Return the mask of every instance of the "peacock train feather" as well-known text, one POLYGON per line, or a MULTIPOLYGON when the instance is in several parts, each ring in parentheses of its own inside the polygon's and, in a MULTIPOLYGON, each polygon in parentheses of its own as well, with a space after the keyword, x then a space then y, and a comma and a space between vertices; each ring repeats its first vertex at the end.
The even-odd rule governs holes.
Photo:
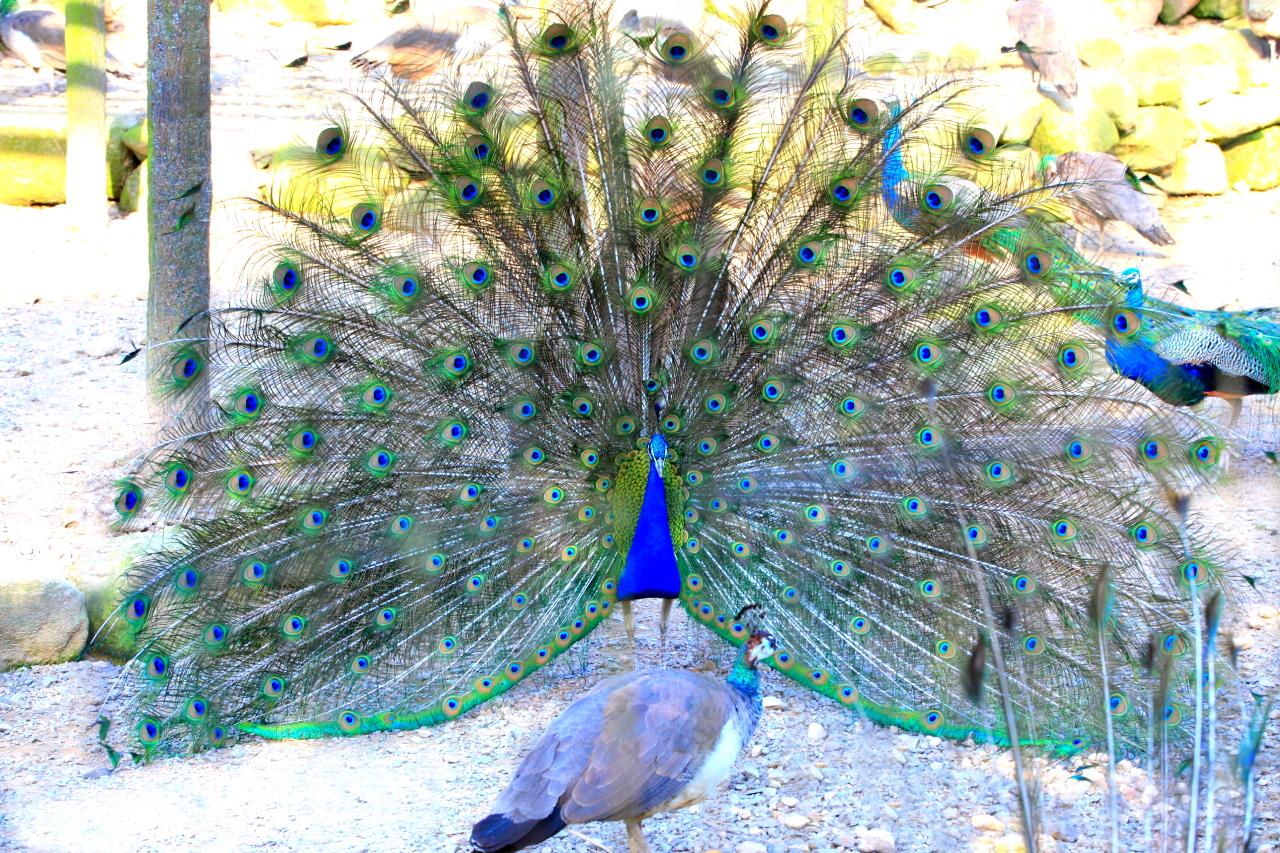
POLYGON ((748 633, 734 615, 746 601, 768 607, 778 672, 877 721, 951 737, 1035 744, 1064 754, 1107 742, 1124 754, 1185 737, 1199 648, 1192 630, 1212 590, 1231 603, 1228 559, 1171 497, 1206 489, 1228 446, 1209 421, 1163 403, 1109 367, 1115 336, 1144 330, 1122 278, 1078 255, 1057 226, 1079 183, 1050 183, 973 121, 963 80, 877 77, 859 68, 837 37, 819 48, 762 5, 742 23, 738 44, 711 43, 677 27, 635 38, 611 30, 607 8, 588 2, 558 4, 541 21, 517 22, 498 9, 506 48, 479 73, 413 83, 375 77, 354 97, 352 115, 318 134, 304 169, 257 206, 261 240, 238 303, 210 310, 208 337, 173 336, 163 386, 186 410, 124 480, 115 504, 125 529, 164 519, 181 527, 129 572, 130 593, 114 618, 131 629, 141 649, 104 708, 104 740, 141 758, 219 746, 246 732, 273 738, 353 734, 442 723, 508 691, 589 634, 629 595, 676 597, 692 619, 734 644, 748 633))

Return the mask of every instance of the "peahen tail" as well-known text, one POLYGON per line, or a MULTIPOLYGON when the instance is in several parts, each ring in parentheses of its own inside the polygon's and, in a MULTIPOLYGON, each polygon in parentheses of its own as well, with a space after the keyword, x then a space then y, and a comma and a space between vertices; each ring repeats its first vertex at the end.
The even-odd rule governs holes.
POLYGON ((1070 203, 1077 184, 1048 184, 974 122, 963 82, 866 74, 833 38, 815 48, 763 4, 743 21, 738 44, 711 44, 676 28, 647 39, 614 33, 606 7, 581 1, 526 25, 504 16, 506 54, 477 76, 410 84, 375 78, 354 100, 354 114, 319 134, 295 180, 258 205, 264 237, 238 303, 211 310, 209 336, 154 344, 170 354, 163 390, 191 404, 158 445, 129 471, 115 504, 125 528, 179 521, 170 541, 134 565, 119 613, 142 649, 104 708, 106 740, 141 757, 223 745, 240 733, 299 738, 409 728, 453 719, 543 669, 611 614, 627 576, 628 553, 663 543, 678 572, 676 593, 692 618, 733 643, 747 632, 733 615, 747 601, 769 606, 779 672, 874 719, 919 731, 1073 751, 1114 739, 1116 751, 1145 752, 1150 723, 1175 740, 1186 725, 1198 603, 1231 576, 1208 536, 1177 510, 1211 479, 1225 444, 1194 413, 1169 408, 1107 367, 1105 331, 1131 308, 1091 282, 1115 277, 1070 251, 1044 210, 1070 203))

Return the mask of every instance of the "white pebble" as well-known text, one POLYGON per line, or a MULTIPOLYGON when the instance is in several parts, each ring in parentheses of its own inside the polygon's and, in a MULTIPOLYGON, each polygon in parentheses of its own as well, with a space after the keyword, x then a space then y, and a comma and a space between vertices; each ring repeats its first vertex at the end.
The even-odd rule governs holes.
POLYGON ((802 829, 810 823, 809 818, 803 814, 792 812, 786 814, 781 817, 780 822, 785 826, 791 829, 802 829))
POLYGON ((862 853, 894 853, 896 846, 894 836, 888 830, 881 828, 871 828, 862 833, 858 842, 858 850, 862 853))
POLYGON ((827 730, 819 723, 813 722, 808 725, 806 732, 808 740, 813 741, 819 741, 824 740, 827 736, 827 730))

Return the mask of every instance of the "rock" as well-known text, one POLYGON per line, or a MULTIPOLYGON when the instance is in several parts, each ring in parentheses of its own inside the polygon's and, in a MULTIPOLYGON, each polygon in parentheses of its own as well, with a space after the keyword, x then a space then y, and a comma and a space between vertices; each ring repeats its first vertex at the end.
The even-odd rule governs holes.
POLYGON ((1195 108, 1191 115, 1200 124, 1204 137, 1212 141, 1231 140, 1272 125, 1280 124, 1280 89, 1258 87, 1239 94, 1222 94, 1195 108))
POLYGON ((1184 84, 1182 72, 1183 64, 1178 51, 1166 44, 1156 44, 1139 49, 1130 56, 1124 66, 1125 73, 1136 88, 1140 105, 1144 106, 1165 105, 1178 105, 1183 102, 1184 84))
POLYGON ((224 12, 238 10, 264 17, 272 24, 280 25, 301 22, 322 26, 347 24, 375 19, 384 14, 384 3, 380 0, 215 0, 214 5, 224 12))
POLYGON ((1227 191, 1229 184, 1226 160, 1221 148, 1210 142, 1197 142, 1180 151, 1169 175, 1159 180, 1160 186, 1170 195, 1221 195, 1227 191))
POLYGON ((1280 186, 1280 125, 1249 134, 1224 150, 1229 181, 1234 185, 1243 183, 1253 190, 1262 190, 1280 186))
POLYGON ((60 113, 36 113, 32 112, 5 116, 0 122, 0 204, 24 205, 37 204, 60 204, 65 202, 66 141, 65 136, 65 115, 60 113))
POLYGON ((1100 69, 1110 69, 1118 67, 1125 59, 1125 50, 1118 41, 1109 37, 1101 36, 1084 40, 1077 44, 1077 53, 1082 63, 1089 68, 1100 69))
POLYGON ((780 821, 783 825, 790 829, 797 830, 802 829, 810 824, 810 820, 806 815, 795 812, 791 812, 781 816, 780 821))
POLYGON ((1137 112, 1139 105, 1137 89, 1124 75, 1118 74, 1096 84, 1092 88, 1092 97, 1107 113, 1120 133, 1129 133, 1135 128, 1137 112))
POLYGON ((859 842, 858 837, 852 833, 848 832, 842 832, 833 836, 831 840, 834 846, 852 850, 856 850, 859 842))
POLYGON ((1005 827, 1004 823, 997 818, 990 814, 980 813, 972 816, 970 821, 973 827, 983 832, 1000 833, 1004 831, 1005 827))
POLYGON ((996 840, 992 846, 992 853, 1026 853, 1027 850, 1025 840, 1019 835, 1008 835, 996 840))
POLYGON ((1047 102, 1043 106, 1040 120, 1030 140, 1030 145, 1042 154, 1060 154, 1069 151, 1107 151, 1113 148, 1120 139, 1115 123, 1102 105, 1088 96, 1075 99, 1074 112, 1068 113, 1047 102))
POLYGON ((1197 4, 1198 0, 1163 0, 1162 8, 1160 12, 1159 19, 1163 24, 1173 24, 1188 13, 1197 4))
POLYGON ((1183 75, 1183 105, 1203 104, 1216 98, 1229 95, 1240 90, 1247 80, 1242 81, 1236 65, 1222 62, 1207 62, 1203 64, 1197 64, 1183 75))
POLYGON ((915 33, 919 31, 920 27, 916 17, 916 13, 910 0, 865 0, 866 6, 872 10, 881 21, 895 32, 905 34, 915 33))
POLYGON ((1162 11, 1163 0, 1103 0, 1115 16, 1118 24, 1125 29, 1137 29, 1150 26, 1156 23, 1162 11))
POLYGON ((862 832, 858 840, 858 850, 862 853, 894 853, 896 846, 895 839, 891 832, 882 828, 872 828, 862 832))
POLYGON ((780 801, 783 805, 789 808, 794 808, 799 805, 799 800, 794 797, 788 796, 786 797, 782 797, 780 801))
POLYGON ((768 848, 762 843, 751 841, 739 842, 735 849, 735 853, 768 853, 768 848))
POLYGON ((84 595, 67 581, 47 579, 0 582, 0 671, 20 665, 58 663, 73 659, 81 653, 87 640, 88 625, 84 595))
POLYGON ((1170 106, 1142 107, 1137 112, 1134 132, 1121 138, 1113 153, 1135 169, 1145 171, 1159 170, 1172 165, 1183 147, 1196 139, 1196 125, 1182 113, 1170 106))
POLYGON ((762 708, 765 710, 781 710, 785 707, 784 704, 780 698, 776 696, 767 696, 762 699, 762 708))
POLYGON ((1243 0, 1201 0, 1190 12, 1198 18, 1210 18, 1223 20, 1238 17, 1243 13, 1243 0))
POLYGON ((78 348, 78 353, 93 358, 101 358, 121 353, 124 347, 119 335, 110 333, 101 333, 85 340, 78 348))
POLYGON ((119 195, 118 207, 122 215, 146 210, 147 204, 148 180, 149 170, 148 161, 143 160, 129 175, 126 179, 119 195))
POLYGON ((133 153, 125 143, 123 137, 128 130, 144 120, 144 116, 139 114, 126 114, 114 118, 109 125, 107 145, 107 159, 110 197, 118 200, 128 174, 135 169, 142 158, 133 153))
POLYGON ((120 136, 121 141, 139 161, 145 160, 149 155, 149 125, 144 116, 141 120, 128 123, 121 129, 120 136))
POLYGON ((826 739, 827 735, 827 731, 820 723, 812 722, 807 726, 806 735, 809 741, 820 741, 826 739))

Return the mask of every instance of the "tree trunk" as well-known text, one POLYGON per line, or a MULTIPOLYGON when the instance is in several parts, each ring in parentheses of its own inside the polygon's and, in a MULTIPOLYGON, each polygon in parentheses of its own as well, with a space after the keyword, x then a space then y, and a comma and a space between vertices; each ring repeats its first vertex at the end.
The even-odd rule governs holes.
MULTIPOLYGON (((147 204, 149 232, 148 369, 155 376, 169 369, 178 348, 170 342, 189 339, 200 350, 208 331, 209 281, 209 220, 211 204, 210 156, 211 152, 209 13, 209 0, 148 0, 148 63, 149 179, 147 204)), ((183 394, 184 404, 200 405, 208 393, 202 377, 200 385, 183 394)), ((153 397, 153 413, 171 416, 176 414, 172 402, 153 397)))
POLYGON ((67 121, 66 198, 71 225, 89 236, 101 236, 106 222, 107 184, 106 150, 107 136, 106 113, 105 26, 103 0, 68 0, 65 9, 65 47, 67 66, 67 121))

